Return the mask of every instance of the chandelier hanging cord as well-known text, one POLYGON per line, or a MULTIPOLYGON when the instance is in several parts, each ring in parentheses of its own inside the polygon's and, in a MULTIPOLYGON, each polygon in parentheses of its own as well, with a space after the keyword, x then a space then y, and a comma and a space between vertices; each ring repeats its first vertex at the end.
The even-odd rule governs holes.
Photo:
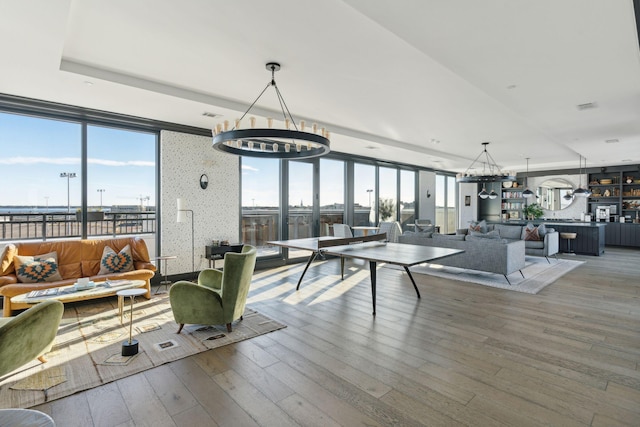
POLYGON ((490 142, 483 142, 484 149, 474 160, 469 167, 465 170, 464 174, 468 176, 468 171, 473 168, 473 167, 480 157, 484 154, 487 162, 483 162, 483 169, 484 171, 485 163, 488 164, 490 174, 494 174, 494 165, 497 170, 496 172, 501 174, 502 172, 493 158, 487 150, 487 146, 490 142))
POLYGON ((275 72, 281 69, 280 64, 274 62, 266 63, 265 68, 271 72, 271 78, 269 82, 241 116, 229 130, 228 126, 229 120, 224 120, 224 129, 220 123, 212 131, 214 149, 231 154, 246 156, 270 158, 309 158, 322 156, 330 152, 329 132, 322 128, 318 130, 317 125, 314 123, 310 132, 305 131, 305 123, 301 121, 299 129, 275 81, 275 72), (255 117, 250 118, 251 123, 250 127, 241 128, 241 122, 258 102, 270 86, 274 88, 280 107, 286 129, 280 129, 272 126, 273 118, 267 118, 267 127, 255 127, 255 117))

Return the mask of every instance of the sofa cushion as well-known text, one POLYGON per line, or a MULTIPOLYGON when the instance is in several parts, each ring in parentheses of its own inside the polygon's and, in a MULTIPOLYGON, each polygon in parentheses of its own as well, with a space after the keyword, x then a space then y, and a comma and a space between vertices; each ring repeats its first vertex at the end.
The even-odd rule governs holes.
POLYGON ((56 251, 50 253, 31 256, 24 256, 16 255, 14 258, 15 269, 18 282, 23 283, 30 283, 53 282, 62 280, 58 267, 56 251))
POLYGON ((431 237, 435 240, 433 241, 442 240, 443 240, 464 241, 465 237, 464 235, 454 235, 444 234, 434 233, 431 237))
POLYGON ((522 230, 522 226, 497 224, 495 226, 495 230, 498 230, 501 238, 505 239, 516 240, 522 240, 521 236, 522 230))
POLYGON ((538 241, 532 240, 527 240, 529 241, 525 241, 525 248, 528 249, 544 249, 544 241, 542 240, 536 240, 538 241))
POLYGON ((130 245, 127 245, 117 254, 110 246, 104 246, 102 258, 100 264, 100 270, 98 274, 101 275, 112 273, 117 273, 131 271, 134 269, 133 264, 133 258, 132 258, 130 245))
MULTIPOLYGON (((495 230, 484 233, 476 231, 471 230, 470 229, 468 237, 474 237, 492 239, 499 239, 502 237, 501 236, 498 230, 495 230)), ((464 239, 467 240, 469 239, 464 239)))
POLYGON ((472 231, 479 231, 483 233, 487 233, 487 224, 485 220, 483 220, 478 222, 472 221, 469 226, 469 230, 472 231))

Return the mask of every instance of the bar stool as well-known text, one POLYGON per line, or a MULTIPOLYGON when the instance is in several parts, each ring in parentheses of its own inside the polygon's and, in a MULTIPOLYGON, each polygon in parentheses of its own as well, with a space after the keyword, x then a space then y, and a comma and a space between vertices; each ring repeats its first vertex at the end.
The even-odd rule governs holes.
POLYGON ((571 241, 576 239, 577 237, 577 233, 567 232, 561 232, 560 234, 560 238, 562 239, 566 239, 567 241, 567 251, 566 253, 573 255, 576 253, 571 250, 571 241))

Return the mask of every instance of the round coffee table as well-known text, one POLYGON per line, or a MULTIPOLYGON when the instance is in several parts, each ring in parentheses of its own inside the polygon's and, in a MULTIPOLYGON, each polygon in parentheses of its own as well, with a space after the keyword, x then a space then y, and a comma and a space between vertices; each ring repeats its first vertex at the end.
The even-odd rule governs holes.
POLYGON ((146 289, 126 289, 117 292, 119 300, 120 318, 122 324, 122 306, 120 303, 120 299, 126 297, 130 297, 130 316, 129 339, 123 342, 122 347, 122 356, 132 356, 138 353, 138 341, 132 339, 133 308, 134 300, 136 296, 144 295, 146 293, 146 289))
POLYGON ((0 425, 5 426, 23 426, 46 427, 55 427, 55 424, 52 418, 48 415, 40 411, 28 409, 0 409, 0 425))

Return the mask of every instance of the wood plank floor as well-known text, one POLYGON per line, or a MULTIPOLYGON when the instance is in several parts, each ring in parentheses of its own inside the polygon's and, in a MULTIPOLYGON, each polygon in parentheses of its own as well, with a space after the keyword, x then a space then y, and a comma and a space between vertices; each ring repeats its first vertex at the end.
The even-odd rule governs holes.
POLYGON ((415 274, 422 297, 419 301, 405 273, 384 267, 378 270, 378 316, 372 317, 368 267, 348 260, 349 273, 343 282, 339 280, 339 260, 317 262, 310 268, 300 291, 294 291, 303 264, 256 272, 249 299, 250 306, 288 325, 286 329, 203 353, 35 408, 50 414, 59 426, 286 426, 293 425, 316 426, 421 426, 540 426, 640 426, 640 250, 608 248, 604 257, 574 256, 587 262, 534 296, 415 274))

